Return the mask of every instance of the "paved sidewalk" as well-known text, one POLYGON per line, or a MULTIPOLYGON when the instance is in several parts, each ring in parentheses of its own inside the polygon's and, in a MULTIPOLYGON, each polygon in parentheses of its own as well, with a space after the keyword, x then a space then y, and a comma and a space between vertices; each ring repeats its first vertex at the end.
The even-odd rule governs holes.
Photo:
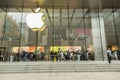
POLYGON ((73 72, 74 73, 28 73, 14 74, 0 74, 0 80, 120 80, 120 72, 81 72, 77 73, 73 72))

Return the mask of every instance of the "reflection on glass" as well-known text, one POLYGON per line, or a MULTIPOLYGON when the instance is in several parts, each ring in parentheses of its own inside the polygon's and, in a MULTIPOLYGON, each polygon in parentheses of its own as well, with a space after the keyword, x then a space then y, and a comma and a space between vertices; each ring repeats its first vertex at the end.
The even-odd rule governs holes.
MULTIPOLYGON (((44 51, 38 51, 38 54, 42 54, 42 58, 39 58, 39 55, 35 55, 34 59, 32 59, 28 58, 29 61, 34 60, 53 60, 51 56, 55 56, 58 57, 58 48, 61 47, 72 47, 76 46, 81 47, 82 53, 81 52, 82 57, 79 59, 84 60, 101 60, 105 59, 106 51, 106 47, 110 47, 113 51, 119 49, 119 46, 120 42, 118 42, 120 36, 118 35, 120 31, 119 30, 120 9, 117 10, 113 13, 112 9, 104 9, 102 10, 98 8, 97 7, 95 11, 93 8, 93 12, 86 8, 84 9, 67 9, 57 8, 53 10, 48 8, 46 9, 42 8, 41 11, 45 16, 45 23, 46 27, 43 31, 39 32, 38 39, 38 46, 43 47, 44 47, 44 51), (54 51, 51 51, 51 47, 55 47, 57 46, 54 51)), ((36 44, 36 33, 29 28, 26 23, 26 17, 29 13, 33 12, 32 9, 28 8, 23 8, 23 13, 21 9, 13 9, 9 8, 7 9, 7 13, 2 11, 0 13, 0 22, 1 20, 0 29, 0 52, 1 54, 4 50, 10 54, 14 54, 16 58, 18 53, 23 53, 27 54, 27 52, 30 56, 34 56, 34 51, 32 52, 22 49, 24 47, 30 48, 35 46, 36 44), (13 52, 13 48, 18 48, 14 51, 13 52)), ((68 51, 70 50, 63 48, 63 52, 67 50, 69 54, 70 52, 72 56, 73 54, 73 58, 70 59, 72 60, 77 60, 77 51, 68 51)), ((16 61, 21 59, 19 56, 16 61)))

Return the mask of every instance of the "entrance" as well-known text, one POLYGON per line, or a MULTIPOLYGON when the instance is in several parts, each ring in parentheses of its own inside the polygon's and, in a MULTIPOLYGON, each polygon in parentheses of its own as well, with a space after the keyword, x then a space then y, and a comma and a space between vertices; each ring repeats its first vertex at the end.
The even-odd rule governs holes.
MULTIPOLYGON (((5 1, 1 0, 0 6, 0 23, 1 21, 0 28, 0 37, 3 41, 1 46, 5 46, 6 47, 6 51, 10 51, 8 52, 16 57, 13 59, 18 61, 22 59, 20 57, 21 55, 23 60, 30 60, 28 59, 35 60, 53 60, 52 55, 54 57, 53 53, 54 54, 56 54, 56 60, 59 60, 58 53, 57 55, 58 51, 57 52, 53 50, 51 51, 51 47, 54 47, 59 46, 60 48, 64 46, 67 47, 73 47, 75 46, 82 47, 82 53, 84 53, 84 55, 79 58, 76 57, 78 57, 76 52, 72 51, 74 56, 72 60, 78 60, 76 59, 83 60, 92 60, 103 61, 107 59, 106 52, 107 45, 108 46, 116 46, 115 50, 119 49, 120 40, 119 39, 120 35, 118 35, 120 29, 119 24, 120 14, 120 10, 118 4, 116 8, 116 6, 112 4, 110 5, 104 1, 100 2, 99 0, 96 0, 96 2, 92 2, 88 0, 88 3, 81 2, 81 0, 77 0, 73 2, 72 0, 68 0, 59 2, 59 0, 40 0, 42 1, 36 0, 28 0, 30 1, 22 0, 17 1, 15 0, 7 0, 5 1), (26 18, 28 14, 33 13, 36 15, 35 10, 39 9, 38 8, 39 6, 41 10, 39 10, 40 12, 44 14, 45 19, 42 21, 44 22, 46 27, 42 30, 38 31, 35 31, 29 27, 26 23, 26 18), (23 47, 28 47, 32 46, 36 47, 35 51, 30 52, 34 54, 28 54, 29 51, 24 50, 24 55, 20 49, 23 47), (39 58, 38 55, 39 51, 37 51, 37 47, 40 47, 44 47, 44 58, 39 58), (11 50, 15 47, 19 47, 17 53, 19 52, 20 54, 14 54, 16 53, 11 50), (34 59, 33 59, 28 55, 34 56, 34 59), (101 4, 101 5, 97 5, 97 4, 101 4)), ((1 50, 1 54, 3 54, 2 52, 5 50, 1 50)), ((62 52, 66 51, 63 48, 62 52)), ((64 54, 59 53, 62 55, 64 54)), ((58 50, 59 48, 56 49, 58 50)))

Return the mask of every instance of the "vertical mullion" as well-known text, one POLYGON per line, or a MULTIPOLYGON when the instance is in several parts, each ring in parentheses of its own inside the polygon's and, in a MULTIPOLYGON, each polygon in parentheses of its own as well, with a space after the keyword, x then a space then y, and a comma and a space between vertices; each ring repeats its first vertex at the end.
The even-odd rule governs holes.
POLYGON ((5 42, 3 42, 5 37, 6 29, 6 21, 8 8, 7 4, 8 4, 6 1, 6 5, 5 16, 4 25, 3 29, 3 33, 1 41, 1 45, 4 46, 3 43, 5 42))
POLYGON ((19 35, 20 33, 19 40, 19 53, 20 51, 21 43, 22 33, 23 23, 22 25, 23 15, 23 10, 24 6, 23 8, 24 2, 24 0, 22 0, 22 7, 21 18, 20 31, 19 35))
POLYGON ((54 0, 53 1, 52 12, 53 16, 52 17, 53 21, 52 26, 52 38, 53 36, 52 44, 53 50, 54 52, 54 47, 55 43, 54 45, 55 37, 53 37, 54 34, 55 36, 55 33, 54 30, 55 32, 54 27, 54 0))
POLYGON ((68 17, 68 46, 70 46, 70 31, 69 18, 69 0, 68 1, 67 7, 68 17))
POLYGON ((85 19, 84 10, 84 6, 83 6, 82 10, 83 18, 83 22, 84 32, 84 36, 85 44, 84 42, 85 46, 85 49, 87 49, 86 41, 86 37, 85 24, 85 19))
POLYGON ((38 40, 38 30, 36 30, 36 43, 35 47, 36 57, 36 62, 38 58, 37 57, 37 52, 38 40))
POLYGON ((117 33, 117 29, 115 17, 114 11, 115 12, 113 7, 112 5, 112 10, 113 18, 114 28, 115 32, 115 36, 117 48, 119 47, 119 42, 117 34, 119 33, 117 33))

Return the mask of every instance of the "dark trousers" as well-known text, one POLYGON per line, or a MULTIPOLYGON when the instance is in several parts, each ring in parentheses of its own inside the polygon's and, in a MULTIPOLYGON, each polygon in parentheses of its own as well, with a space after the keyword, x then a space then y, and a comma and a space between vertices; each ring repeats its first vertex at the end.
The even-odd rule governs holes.
POLYGON ((111 64, 111 59, 112 59, 110 55, 108 53, 107 55, 109 64, 110 62, 111 64))

